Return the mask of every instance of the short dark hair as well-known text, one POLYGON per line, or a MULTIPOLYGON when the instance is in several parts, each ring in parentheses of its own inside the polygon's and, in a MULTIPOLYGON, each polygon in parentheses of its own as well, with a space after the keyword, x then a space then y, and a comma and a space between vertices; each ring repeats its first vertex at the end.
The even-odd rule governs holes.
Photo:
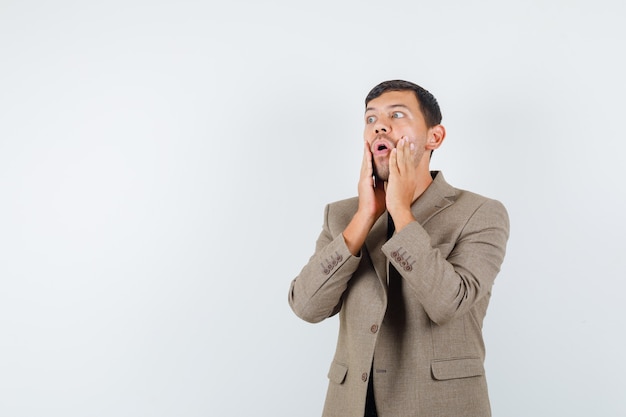
POLYGON ((381 83, 374 87, 368 94, 365 99, 365 107, 372 100, 389 91, 404 91, 409 90, 414 92, 427 125, 429 128, 441 124, 442 116, 439 105, 435 97, 430 92, 418 85, 408 81, 400 80, 389 80, 381 83))

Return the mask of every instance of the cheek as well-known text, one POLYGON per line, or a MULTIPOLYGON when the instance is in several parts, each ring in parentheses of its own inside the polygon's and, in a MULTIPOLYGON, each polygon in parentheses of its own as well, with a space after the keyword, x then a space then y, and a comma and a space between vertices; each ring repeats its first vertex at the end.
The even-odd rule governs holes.
POLYGON ((415 134, 417 130, 413 123, 412 123, 408 120, 400 119, 402 120, 397 120, 393 127, 393 130, 398 133, 406 134, 410 134, 414 135, 415 134))
POLYGON ((417 143, 423 143, 425 138, 425 132, 424 132, 412 125, 399 126, 397 132, 403 136, 407 136, 411 139, 417 143))
POLYGON ((419 137, 414 129, 412 129, 409 127, 398 127, 394 132, 394 136, 396 136, 398 140, 402 137, 404 136, 408 137, 411 141, 418 142, 419 142, 419 137))

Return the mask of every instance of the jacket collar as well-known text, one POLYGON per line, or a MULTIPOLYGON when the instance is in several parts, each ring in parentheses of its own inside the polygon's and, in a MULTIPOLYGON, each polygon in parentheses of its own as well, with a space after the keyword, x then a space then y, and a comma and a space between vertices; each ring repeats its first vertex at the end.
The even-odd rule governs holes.
POLYGON ((411 210, 417 222, 424 226, 432 217, 445 208, 453 204, 456 194, 456 190, 445 181, 442 172, 438 171, 432 171, 433 181, 417 200, 412 205, 411 210))

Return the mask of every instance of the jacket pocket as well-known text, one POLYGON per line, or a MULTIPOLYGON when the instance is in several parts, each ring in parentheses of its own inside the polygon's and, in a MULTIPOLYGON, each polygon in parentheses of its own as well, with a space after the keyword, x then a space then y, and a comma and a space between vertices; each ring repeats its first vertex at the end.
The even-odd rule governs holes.
POLYGON ((431 363, 431 369, 434 380, 446 380, 479 376, 484 375, 484 368, 482 360, 479 358, 455 358, 457 359, 435 360, 431 363))
POLYGON ((327 376, 328 376, 329 380, 338 384, 342 384, 344 381, 348 370, 348 366, 333 361, 327 376))

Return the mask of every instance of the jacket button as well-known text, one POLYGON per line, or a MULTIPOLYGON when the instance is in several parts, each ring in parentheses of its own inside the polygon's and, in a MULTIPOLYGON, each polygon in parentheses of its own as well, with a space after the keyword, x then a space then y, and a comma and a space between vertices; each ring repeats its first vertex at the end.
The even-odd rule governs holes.
POLYGON ((409 272, 412 271, 412 266, 410 265, 408 265, 404 267, 405 271, 409 272))
POLYGON ((343 260, 343 256, 341 255, 340 254, 337 258, 337 261, 340 262, 343 260))
POLYGON ((367 377, 368 377, 367 373, 364 372, 362 375, 362 381, 365 382, 367 381, 367 377))
POLYGON ((398 252, 397 251, 393 251, 392 253, 391 251, 391 255, 394 259, 395 258, 398 256, 398 252))
POLYGON ((378 330, 378 326, 375 324, 373 324, 370 329, 372 333, 376 333, 378 330))
POLYGON ((324 274, 328 275, 330 271, 331 270, 325 269, 323 271, 324 274))

